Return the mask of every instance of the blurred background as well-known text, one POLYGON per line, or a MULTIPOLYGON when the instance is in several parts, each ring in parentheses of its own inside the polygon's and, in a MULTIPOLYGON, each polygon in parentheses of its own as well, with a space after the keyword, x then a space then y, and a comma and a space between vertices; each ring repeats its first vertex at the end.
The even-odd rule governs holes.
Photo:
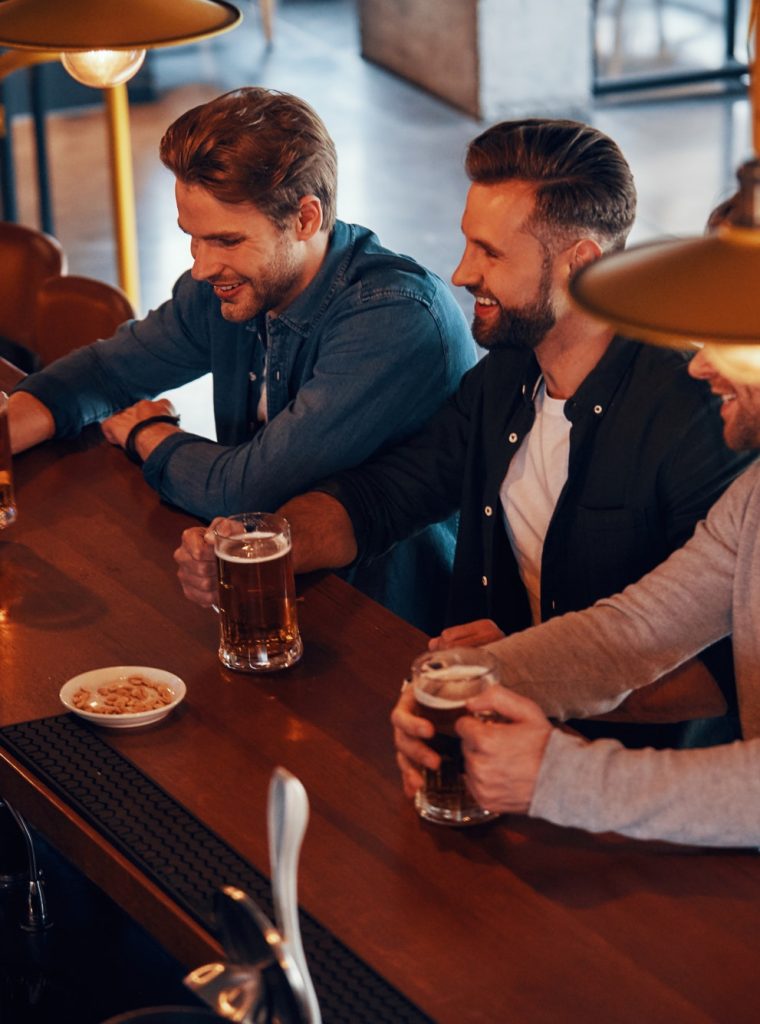
MULTIPOLYGON (((131 89, 131 131, 134 150, 142 313, 167 298, 174 280, 190 264, 188 241, 177 228, 172 179, 156 157, 164 127, 186 109, 231 88, 257 83, 301 95, 317 109, 334 137, 339 152, 339 217, 371 226, 387 246, 412 255, 447 280, 461 253, 459 222, 467 185, 462 167, 466 143, 488 123, 503 116, 552 113, 586 119, 615 137, 632 165, 639 190, 639 211, 632 242, 660 236, 700 233, 711 207, 734 190, 735 167, 750 154, 749 111, 746 96, 747 0, 543 0, 529 5, 506 0, 276 0, 272 45, 266 43, 258 0, 242 0, 243 24, 225 35, 191 46, 152 51, 131 89), (512 75, 514 102, 498 86, 512 75), (562 32, 558 42, 547 29, 555 20, 562 32), (557 87, 546 87, 554 73, 557 87)), ((46 65, 46 130, 54 230, 69 257, 69 271, 118 283, 113 239, 106 125, 99 93, 72 84, 57 65, 46 65)), ((25 110, 26 71, 8 78, 10 128, 18 197, 18 220, 39 227, 33 124, 25 110)), ((183 425, 210 434, 203 385, 195 385, 182 399, 183 425)), ((457 296, 469 314, 468 295, 457 296)))

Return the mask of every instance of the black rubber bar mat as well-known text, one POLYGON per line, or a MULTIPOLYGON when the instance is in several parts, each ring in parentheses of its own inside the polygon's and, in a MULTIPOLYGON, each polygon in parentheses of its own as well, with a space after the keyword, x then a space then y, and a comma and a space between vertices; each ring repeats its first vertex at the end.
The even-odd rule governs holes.
MULTIPOLYGON (((273 913, 269 880, 74 715, 63 715, 0 728, 0 744, 62 798, 210 933, 216 934, 212 903, 214 893, 224 885, 231 884, 247 891, 271 920, 273 913)), ((325 1024, 384 1024, 432 1024, 431 1020, 307 913, 301 910, 302 938, 325 1024)))

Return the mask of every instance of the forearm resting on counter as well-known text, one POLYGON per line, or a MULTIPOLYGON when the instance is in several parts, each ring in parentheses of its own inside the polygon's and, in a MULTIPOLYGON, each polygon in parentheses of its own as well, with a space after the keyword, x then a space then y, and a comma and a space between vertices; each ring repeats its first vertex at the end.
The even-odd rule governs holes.
POLYGON ((26 392, 16 392, 9 397, 9 427, 12 453, 17 453, 52 438, 55 433, 55 424, 52 415, 45 405, 32 395, 26 392))
POLYGON ((726 700, 712 674, 699 659, 693 658, 649 685, 633 691, 617 708, 603 715, 596 716, 596 720, 637 723, 675 723, 694 719, 718 717, 727 713, 726 700))
POLYGON ((351 521, 343 505, 330 495, 320 492, 310 492, 290 500, 278 510, 290 522, 292 535, 294 567, 295 573, 304 573, 322 569, 335 569, 349 565, 357 556, 357 546, 351 521))

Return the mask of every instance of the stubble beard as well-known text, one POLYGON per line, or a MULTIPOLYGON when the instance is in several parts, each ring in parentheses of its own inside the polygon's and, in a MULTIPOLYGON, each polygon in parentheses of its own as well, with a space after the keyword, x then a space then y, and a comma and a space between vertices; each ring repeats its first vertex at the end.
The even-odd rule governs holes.
POLYGON ((239 302, 221 302, 221 316, 231 322, 244 323, 262 314, 283 307, 295 290, 299 279, 299 268, 291 252, 284 245, 276 251, 270 264, 256 279, 248 278, 244 287, 252 293, 239 302))
POLYGON ((735 417, 732 422, 724 423, 724 442, 729 449, 735 452, 743 452, 757 449, 760 445, 760 417, 757 419, 741 409, 737 409, 735 417))

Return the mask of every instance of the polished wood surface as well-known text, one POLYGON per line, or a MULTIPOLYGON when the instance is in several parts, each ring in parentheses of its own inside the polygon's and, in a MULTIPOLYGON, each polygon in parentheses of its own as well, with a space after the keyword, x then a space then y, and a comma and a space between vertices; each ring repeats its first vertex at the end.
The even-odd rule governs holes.
MULTIPOLYGON (((421 823, 399 790, 387 718, 405 670, 426 638, 332 576, 301 581, 299 605, 306 650, 302 664, 285 674, 256 677, 225 671, 216 659, 216 618, 182 599, 170 555, 190 518, 160 503, 137 469, 93 431, 76 443, 52 444, 17 457, 15 468, 19 519, 0 537, 0 725, 62 712, 57 691, 67 678, 85 669, 112 664, 145 664, 173 670, 187 682, 188 698, 174 714, 158 725, 134 732, 101 731, 107 740, 268 875, 265 811, 270 771, 280 763, 302 779, 311 800, 311 818, 301 857, 299 894, 302 906, 438 1022, 555 1021, 665 1022, 752 1021, 756 1020, 760 863, 753 853, 705 852, 559 830, 543 823, 508 819, 471 830, 450 830, 421 823)), ((218 946, 61 801, 6 755, 0 757, 0 792, 189 967, 219 954, 218 946)))

